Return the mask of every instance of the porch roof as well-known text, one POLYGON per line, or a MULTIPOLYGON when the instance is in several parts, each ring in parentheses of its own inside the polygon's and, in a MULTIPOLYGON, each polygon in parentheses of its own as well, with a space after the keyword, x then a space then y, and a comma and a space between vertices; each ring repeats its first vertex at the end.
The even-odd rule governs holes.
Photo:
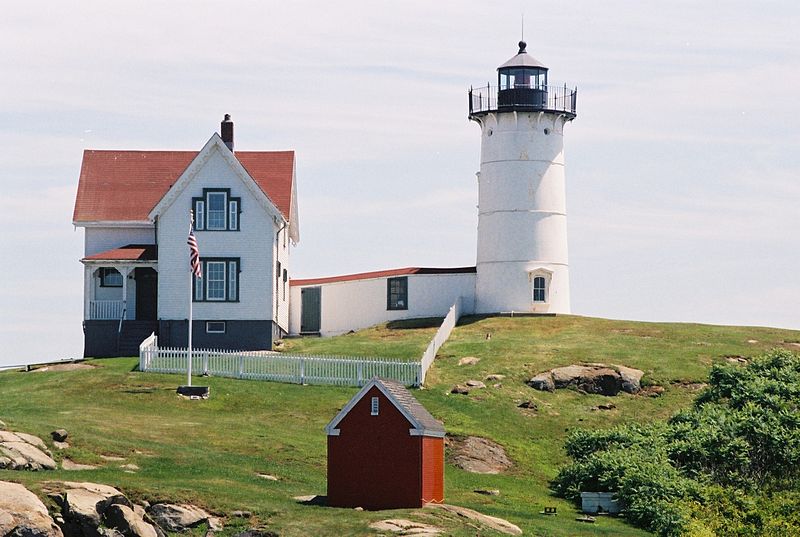
POLYGON ((137 261, 142 262, 153 261, 157 261, 157 246, 152 244, 146 245, 131 244, 121 247, 112 249, 89 256, 85 257, 80 261, 137 261))

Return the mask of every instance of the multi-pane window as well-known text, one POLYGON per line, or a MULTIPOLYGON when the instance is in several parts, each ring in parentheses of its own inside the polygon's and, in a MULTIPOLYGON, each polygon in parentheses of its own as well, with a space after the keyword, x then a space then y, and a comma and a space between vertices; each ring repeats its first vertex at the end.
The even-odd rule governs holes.
POLYGON ((226 262, 222 261, 207 261, 205 270, 206 290, 206 300, 225 300, 226 296, 226 262))
POLYGON ((113 268, 100 268, 100 283, 101 287, 122 287, 123 283, 123 278, 120 272, 113 268))
POLYGON ((387 279, 387 310, 408 310, 408 277, 396 277, 387 279))
POLYGON ((241 199, 232 197, 229 189, 203 189, 203 197, 193 198, 193 207, 195 215, 195 229, 199 231, 232 231, 239 230, 241 199))
POLYGON ((372 397, 371 400, 371 416, 375 416, 379 415, 379 397, 372 397))
POLYGON ((536 276, 533 280, 533 302, 546 302, 546 281, 545 277, 541 276, 536 276))
POLYGON ((196 302, 203 301, 220 301, 235 302, 239 300, 239 280, 240 258, 201 258, 203 278, 194 278, 194 291, 193 295, 196 302))

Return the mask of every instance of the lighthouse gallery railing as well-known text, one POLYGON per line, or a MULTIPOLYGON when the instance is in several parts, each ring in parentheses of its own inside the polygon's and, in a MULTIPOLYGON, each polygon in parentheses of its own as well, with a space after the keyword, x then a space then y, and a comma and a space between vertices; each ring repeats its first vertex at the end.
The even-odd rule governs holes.
POLYGON ((488 85, 480 88, 469 88, 469 115, 498 111, 509 108, 537 111, 549 111, 564 112, 572 115, 576 115, 577 88, 570 88, 566 86, 555 86, 551 85, 530 87, 518 85, 513 88, 499 90, 503 94, 498 108, 498 99, 499 91, 497 86, 488 85), (530 100, 533 94, 537 97, 534 101, 530 100))

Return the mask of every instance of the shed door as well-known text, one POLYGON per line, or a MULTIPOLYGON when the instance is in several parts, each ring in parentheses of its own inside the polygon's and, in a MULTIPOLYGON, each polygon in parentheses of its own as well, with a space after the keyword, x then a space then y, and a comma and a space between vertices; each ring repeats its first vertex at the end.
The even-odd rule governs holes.
POLYGON ((309 287, 301 289, 301 333, 319 333, 321 322, 321 287, 309 287))

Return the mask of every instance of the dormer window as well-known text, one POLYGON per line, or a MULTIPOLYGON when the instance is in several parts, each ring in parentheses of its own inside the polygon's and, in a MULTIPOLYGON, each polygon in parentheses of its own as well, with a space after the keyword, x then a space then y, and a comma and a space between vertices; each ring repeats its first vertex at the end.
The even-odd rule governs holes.
POLYGON ((239 231, 241 199, 230 196, 230 189, 203 189, 203 197, 193 198, 193 206, 196 218, 195 223, 195 229, 199 231, 239 231))

